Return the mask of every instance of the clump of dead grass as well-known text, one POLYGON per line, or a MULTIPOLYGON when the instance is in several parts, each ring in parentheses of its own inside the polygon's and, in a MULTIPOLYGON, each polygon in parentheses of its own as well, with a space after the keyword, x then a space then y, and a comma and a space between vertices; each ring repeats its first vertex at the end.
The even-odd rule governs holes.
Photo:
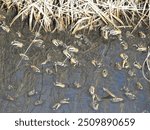
POLYGON ((104 24, 108 24, 113 26, 116 28, 129 26, 127 27, 133 27, 133 31, 142 23, 147 24, 145 25, 150 26, 150 1, 148 0, 0 0, 2 3, 2 9, 4 6, 8 9, 12 8, 16 8, 18 13, 14 18, 11 23, 11 26, 19 17, 23 20, 28 17, 29 17, 29 26, 30 30, 34 30, 39 23, 44 29, 46 31, 64 30, 68 28, 68 27, 72 27, 71 28, 72 33, 76 33, 78 31, 83 29, 87 29, 91 30, 104 24))

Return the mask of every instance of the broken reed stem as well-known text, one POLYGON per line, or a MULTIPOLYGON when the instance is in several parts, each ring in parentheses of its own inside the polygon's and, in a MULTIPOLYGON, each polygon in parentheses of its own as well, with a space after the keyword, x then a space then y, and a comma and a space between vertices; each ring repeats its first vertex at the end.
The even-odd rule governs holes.
POLYGON ((146 14, 148 11, 141 17, 141 18, 132 31, 131 34, 135 31, 138 26, 144 18, 146 15, 146 14))
MULTIPOLYGON (((23 54, 26 54, 30 48, 31 47, 38 36, 39 31, 40 32, 42 26, 42 22, 39 28, 37 33, 36 31, 36 34, 34 38, 26 50, 23 54)), ((19 62, 16 67, 18 68, 21 63, 23 59, 23 56, 19 62)))

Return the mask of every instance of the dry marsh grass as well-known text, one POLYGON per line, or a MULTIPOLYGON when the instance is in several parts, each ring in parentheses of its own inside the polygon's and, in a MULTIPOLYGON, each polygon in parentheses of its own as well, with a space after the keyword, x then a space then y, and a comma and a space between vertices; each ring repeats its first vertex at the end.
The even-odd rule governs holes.
POLYGON ((133 31, 142 23, 143 23, 148 26, 150 26, 150 1, 148 0, 0 0, 1 2, 1 8, 5 8, 9 10, 11 8, 16 8, 17 12, 17 14, 14 18, 11 23, 11 25, 20 17, 22 21, 23 20, 28 17, 29 21, 29 26, 30 30, 34 30, 39 23, 42 27, 43 27, 45 31, 50 31, 54 32, 56 30, 64 30, 68 28, 69 26, 72 33, 76 33, 78 31, 83 29, 87 29, 91 30, 106 24, 108 24, 115 27, 115 28, 126 27, 133 27, 133 31))

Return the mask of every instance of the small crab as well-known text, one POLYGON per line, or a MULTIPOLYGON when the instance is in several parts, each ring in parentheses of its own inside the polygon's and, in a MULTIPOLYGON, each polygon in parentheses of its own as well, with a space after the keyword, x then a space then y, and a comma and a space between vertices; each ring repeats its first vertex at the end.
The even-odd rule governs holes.
POLYGON ((39 68, 34 65, 32 65, 30 66, 33 71, 39 73, 41 72, 39 68))
POLYGON ((90 62, 95 66, 97 65, 97 61, 94 59, 90 62))
POLYGON ((64 62, 57 61, 58 62, 54 62, 54 64, 56 72, 57 72, 57 66, 66 67, 67 65, 65 62, 67 60, 62 61, 64 62))
POLYGON ((91 95, 95 94, 95 87, 94 86, 90 86, 89 91, 89 92, 91 95))
POLYGON ((103 69, 102 74, 102 75, 105 79, 108 75, 108 70, 107 69, 103 69))
POLYGON ((146 38, 146 34, 141 31, 139 31, 139 34, 140 38, 146 38))
POLYGON ((99 108, 99 104, 96 102, 92 102, 91 105, 94 110, 98 110, 99 108))
POLYGON ((22 48, 24 45, 24 44, 18 41, 14 40, 11 42, 11 45, 18 47, 18 48, 22 48))
POLYGON ((36 100, 34 104, 35 106, 43 104, 43 100, 41 99, 37 99, 39 100, 36 100))
POLYGON ((136 82, 136 86, 139 90, 143 90, 143 87, 141 83, 140 82, 136 82))
POLYGON ((21 56, 23 60, 29 60, 29 57, 26 55, 22 53, 18 54, 21 56))
POLYGON ((128 55, 124 53, 122 53, 121 52, 120 57, 124 60, 128 59, 128 55))
POLYGON ((73 56, 70 60, 70 63, 74 65, 74 66, 79 65, 80 65, 79 61, 75 58, 73 56))
POLYGON ((37 93, 35 89, 34 89, 30 91, 29 91, 27 95, 30 96, 32 96, 36 94, 37 93))
POLYGON ((92 100, 95 101, 101 101, 100 97, 96 94, 93 94, 92 96, 92 100))
POLYGON ((58 47, 59 46, 63 46, 64 45, 63 41, 57 39, 53 39, 52 42, 54 45, 58 47))
POLYGON ((136 76, 136 75, 135 71, 130 69, 128 72, 129 76, 134 77, 132 76, 136 76))
POLYGON ((5 22, 3 22, 0 26, 3 30, 7 32, 7 33, 10 32, 10 28, 7 26, 5 22))
POLYGON ((57 103, 53 105, 52 108, 54 110, 56 110, 60 108, 61 104, 62 103, 57 103))
POLYGON ((115 97, 116 98, 112 98, 109 100, 115 103, 120 102, 121 102, 125 99, 121 98, 115 97))
POLYGON ((8 90, 10 90, 14 89, 14 86, 10 85, 8 85, 8 90))
POLYGON ((54 104, 52 108, 54 109, 52 110, 56 110, 60 108, 62 104, 66 104, 71 103, 69 101, 71 100, 69 98, 65 98, 63 99, 58 102, 54 104))
POLYGON ((101 35, 105 38, 103 39, 108 39, 110 35, 111 36, 121 35, 121 30, 120 29, 116 29, 112 27, 105 25, 107 26, 102 27, 101 30, 101 35))
POLYGON ((119 90, 126 92, 130 92, 129 88, 125 86, 124 86, 119 90))
POLYGON ((63 54, 69 59, 71 59, 73 57, 72 53, 68 53, 70 52, 66 49, 64 51, 63 49, 63 54))
POLYGON ((123 41, 120 43, 125 51, 126 50, 128 49, 128 43, 124 41, 123 41))
POLYGON ((82 85, 78 82, 76 81, 75 80, 74 85, 76 88, 80 88, 81 86, 82 85))
POLYGON ((7 18, 3 15, 1 13, 0 16, 0 21, 4 20, 5 19, 7 18))
POLYGON ((7 95, 6 99, 10 101, 14 101, 15 99, 15 98, 9 95, 7 95))
POLYGON ((61 88, 65 88, 66 86, 64 83, 58 82, 56 80, 56 84, 55 82, 54 85, 61 88))
POLYGON ((121 62, 116 62, 115 66, 118 70, 122 70, 122 67, 121 62))
POLYGON ((133 46, 137 48, 136 50, 140 52, 146 52, 147 50, 147 48, 144 44, 140 43, 141 44, 136 45, 138 44, 133 44, 133 46))
POLYGON ((129 99, 134 100, 136 99, 136 95, 132 94, 134 93, 129 92, 125 92, 125 94, 129 99))
POLYGON ((122 64, 122 68, 128 69, 130 66, 130 65, 127 59, 123 60, 122 64))
POLYGON ((69 47, 68 45, 66 49, 70 52, 76 53, 80 50, 79 49, 74 47, 74 46, 69 45, 69 47))
POLYGON ((69 101, 71 100, 69 98, 65 98, 61 100, 60 101, 61 104, 66 104, 71 103, 69 101))
POLYGON ((94 58, 91 62, 95 67, 98 66, 96 67, 101 67, 102 65, 102 60, 99 61, 94 58))
POLYGON ((19 38, 23 36, 22 35, 20 31, 17 31, 16 34, 17 34, 19 38))
POLYGON ((54 66, 59 66, 66 67, 68 65, 63 62, 58 61, 54 63, 56 65, 54 66))
POLYGON ((41 39, 34 39, 32 42, 35 46, 40 47, 44 47, 43 42, 45 42, 41 39))
POLYGON ((138 62, 136 60, 133 64, 137 69, 141 69, 142 67, 142 65, 138 62))
POLYGON ((49 68, 46 68, 45 71, 47 74, 53 74, 53 70, 49 68))

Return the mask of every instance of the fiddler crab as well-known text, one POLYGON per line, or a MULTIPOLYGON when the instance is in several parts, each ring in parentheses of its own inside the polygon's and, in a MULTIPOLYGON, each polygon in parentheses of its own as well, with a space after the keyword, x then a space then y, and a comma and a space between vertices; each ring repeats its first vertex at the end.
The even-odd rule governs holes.
POLYGON ((121 32, 122 34, 121 30, 110 26, 105 25, 107 26, 102 27, 100 30, 101 34, 103 37, 103 38, 107 40, 108 38, 109 40, 109 36, 117 36, 121 37, 121 32))

